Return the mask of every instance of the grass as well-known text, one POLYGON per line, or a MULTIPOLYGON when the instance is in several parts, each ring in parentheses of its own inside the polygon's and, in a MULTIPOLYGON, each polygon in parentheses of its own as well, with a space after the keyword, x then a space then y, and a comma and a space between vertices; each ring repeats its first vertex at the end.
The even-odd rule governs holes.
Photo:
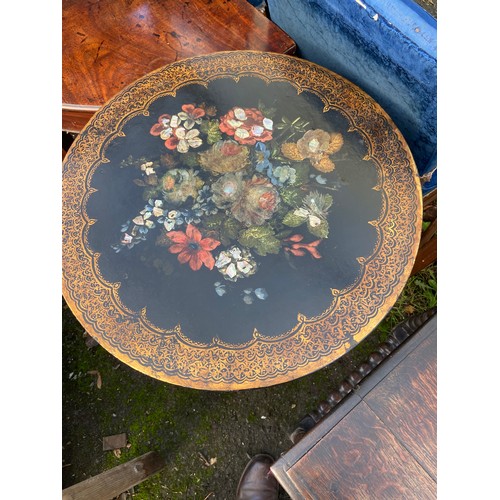
POLYGON ((338 361, 314 373, 291 382, 263 389, 228 392, 208 392, 174 386, 143 375, 120 362, 99 346, 90 348, 85 345, 83 329, 63 301, 63 488, 155 449, 165 457, 167 465, 162 471, 134 488, 133 499, 204 499, 210 494, 209 498, 232 499, 241 473, 250 456, 260 452, 269 452, 276 457, 291 447, 288 437, 302 417, 310 411, 385 339, 395 325, 412 315, 437 305, 437 266, 430 266, 409 280, 391 311, 374 332, 338 361), (128 435, 129 447, 122 449, 119 457, 102 449, 102 437, 124 432, 128 435), (87 372, 98 371, 102 380, 101 389, 97 387, 96 376, 87 372))

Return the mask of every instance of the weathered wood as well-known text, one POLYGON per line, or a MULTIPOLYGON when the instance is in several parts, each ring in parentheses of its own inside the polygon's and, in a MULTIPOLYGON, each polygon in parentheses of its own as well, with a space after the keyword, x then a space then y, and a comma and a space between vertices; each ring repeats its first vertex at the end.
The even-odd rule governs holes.
POLYGON ((396 348, 430 319, 436 312, 436 308, 433 308, 421 314, 414 315, 409 318, 395 327, 386 341, 378 347, 375 351, 371 353, 367 360, 349 374, 336 390, 332 391, 318 406, 317 409, 312 411, 303 418, 297 427, 290 436, 290 440, 295 444, 299 442, 307 432, 339 404, 388 356, 393 353, 396 348))
MULTIPOLYGON (((339 403, 333 404, 334 410, 329 412, 272 466, 273 473, 292 499, 327 498, 399 498, 434 499, 436 495, 436 328, 437 316, 433 314, 416 332, 408 336, 411 326, 407 324, 391 333, 392 340, 381 345, 364 368, 355 372, 360 375, 373 363, 380 363, 368 376, 339 403), (402 344, 387 354, 396 341, 402 344), (385 361, 378 361, 386 355, 385 361)), ((345 389, 336 391, 340 397, 345 389)), ((330 395, 326 402, 334 400, 330 395)))
POLYGON ((151 451, 128 462, 115 467, 98 475, 63 490, 62 495, 62 500, 110 500, 143 481, 160 470, 165 466, 165 462, 162 456, 155 451, 151 451))
POLYGON ((295 50, 295 43, 288 35, 245 0, 197 0, 181 1, 139 0, 102 0, 98 2, 89 2, 82 0, 63 0, 62 36, 63 110, 63 129, 78 133, 95 112, 121 89, 155 69, 184 58, 228 50, 255 50, 292 54, 295 50))
POLYGON ((391 498, 420 499, 434 498, 436 485, 414 458, 397 440, 365 402, 362 401, 306 454, 288 470, 288 474, 302 494, 299 498, 308 499, 339 498, 372 499, 391 498))
POLYGON ((397 367, 379 384, 364 399, 392 434, 403 444, 426 470, 431 477, 436 480, 437 461, 436 436, 437 388, 436 337, 432 336, 428 338, 397 367))

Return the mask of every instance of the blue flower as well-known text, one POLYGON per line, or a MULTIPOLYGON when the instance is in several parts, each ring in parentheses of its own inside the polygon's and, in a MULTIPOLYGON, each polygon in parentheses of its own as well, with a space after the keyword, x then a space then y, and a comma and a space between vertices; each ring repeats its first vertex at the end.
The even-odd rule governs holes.
POLYGON ((294 184, 296 177, 296 170, 288 165, 281 165, 272 168, 272 172, 268 170, 267 174, 271 181, 273 185, 282 186, 286 183, 294 184))
POLYGON ((262 173, 266 170, 268 171, 272 168, 272 164, 269 159, 271 152, 267 148, 265 144, 261 142, 257 142, 254 149, 255 167, 258 172, 262 173))
POLYGON ((198 191, 198 195, 196 199, 196 202, 193 206, 193 210, 196 210, 197 212, 201 211, 201 215, 204 214, 210 215, 211 214, 215 214, 218 212, 218 208, 215 204, 212 198, 213 193, 209 185, 204 185, 203 188, 198 191))
POLYGON ((121 251, 125 247, 129 249, 133 248, 137 244, 141 242, 146 240, 144 234, 148 233, 147 228, 145 232, 140 230, 141 228, 134 223, 133 225, 129 219, 127 222, 121 225, 121 239, 119 243, 111 246, 112 249, 117 253, 121 251))
POLYGON ((183 223, 188 224, 199 224, 201 221, 201 217, 203 214, 202 210, 193 206, 192 210, 188 208, 179 210, 176 219, 176 224, 179 225, 183 223))

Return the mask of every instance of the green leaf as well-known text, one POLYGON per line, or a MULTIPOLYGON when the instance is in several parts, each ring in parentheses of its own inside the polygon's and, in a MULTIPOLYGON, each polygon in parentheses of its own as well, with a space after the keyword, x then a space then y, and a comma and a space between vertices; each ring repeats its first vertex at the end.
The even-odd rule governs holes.
POLYGON ((147 202, 150 198, 154 198, 158 197, 161 192, 161 184, 159 184, 155 186, 146 187, 143 192, 143 199, 147 202))
POLYGON ((226 246, 230 245, 232 241, 237 240, 240 231, 242 226, 236 219, 232 218, 226 218, 223 222, 220 228, 220 233, 221 243, 226 246))
POLYGON ((217 142, 222 139, 222 135, 219 128, 219 124, 218 120, 207 120, 202 122, 200 129, 201 132, 207 135, 207 143, 211 145, 217 142))
POLYGON ((288 187, 280 191, 280 195, 283 202, 290 206, 295 208, 299 208, 302 204, 303 199, 305 195, 303 191, 299 188, 295 187, 288 187))
POLYGON ((218 213, 216 214, 210 215, 205 217, 203 223, 204 221, 204 226, 208 229, 217 230, 218 232, 221 228, 225 218, 225 215, 222 213, 218 213))
POLYGON ((301 185, 306 184, 309 180, 310 167, 308 163, 302 162, 304 163, 294 163, 293 166, 296 172, 296 179, 292 186, 297 186, 301 185))
POLYGON ((254 226, 247 229, 242 232, 238 240, 243 246, 254 249, 257 254, 263 256, 270 254, 275 254, 279 253, 281 247, 280 242, 275 236, 272 228, 267 225, 262 226, 254 226))
POLYGON ((199 164, 198 153, 194 152, 188 152, 181 155, 182 162, 187 166, 191 168, 193 168, 199 166, 199 164))
POLYGON ((293 232, 292 230, 288 229, 280 231, 276 234, 276 238, 280 240, 282 240, 289 237, 293 232))
POLYGON ((265 117, 270 118, 272 119, 276 113, 277 109, 278 108, 272 107, 266 107, 263 101, 259 99, 258 106, 258 108, 262 113, 265 117))
POLYGON ((301 225, 305 222, 307 221, 307 216, 297 215, 294 210, 292 210, 286 214, 283 220, 283 224, 290 227, 297 227, 301 225))
POLYGON ((312 235, 322 239, 327 238, 329 233, 329 226, 328 221, 322 219, 320 224, 314 227, 312 227, 308 220, 308 222, 307 226, 309 231, 312 235))

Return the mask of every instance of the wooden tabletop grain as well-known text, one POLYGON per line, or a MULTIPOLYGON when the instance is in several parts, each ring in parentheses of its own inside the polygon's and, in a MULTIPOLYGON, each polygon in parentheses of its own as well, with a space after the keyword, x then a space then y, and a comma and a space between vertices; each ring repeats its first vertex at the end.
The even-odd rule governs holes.
POLYGON ((63 130, 70 132, 80 132, 86 123, 99 108, 123 88, 149 72, 175 61, 194 56, 229 50, 253 50, 293 54, 296 48, 293 40, 277 26, 245 0, 91 0, 63 0, 62 37, 63 84, 62 88, 63 130))
POLYGON ((436 327, 437 315, 433 318, 360 384, 359 388, 331 413, 311 430, 272 466, 273 473, 293 499, 355 498, 360 499, 399 498, 420 500, 436 498, 437 464, 436 434, 437 384, 436 327))

